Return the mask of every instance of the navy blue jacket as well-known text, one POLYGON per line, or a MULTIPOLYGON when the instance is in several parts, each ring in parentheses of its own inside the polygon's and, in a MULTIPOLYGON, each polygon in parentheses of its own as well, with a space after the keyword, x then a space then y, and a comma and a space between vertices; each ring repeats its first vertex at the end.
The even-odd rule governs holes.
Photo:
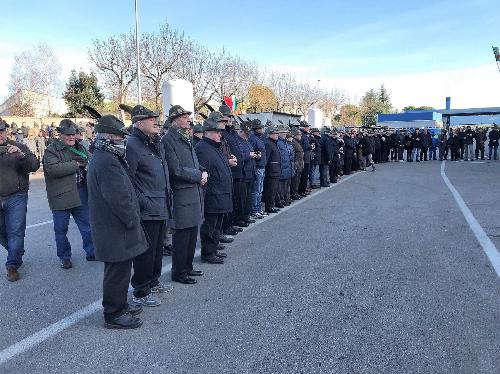
POLYGON ((334 141, 330 136, 326 134, 322 134, 320 139, 322 156, 321 158, 324 165, 329 164, 334 160, 335 152, 335 146, 334 141))
POLYGON ((302 134, 301 139, 301 145, 304 152, 304 163, 306 163, 306 164, 311 162, 311 146, 309 140, 309 138, 310 134, 305 132, 301 129, 302 134))
POLYGON ((291 178, 292 174, 291 170, 292 166, 290 162, 290 156, 287 145, 285 140, 279 138, 276 143, 277 146, 280 154, 281 165, 281 170, 280 179, 282 180, 291 178))
POLYGON ((253 148, 251 144, 246 140, 240 137, 239 138, 243 153, 244 164, 243 165, 243 179, 246 181, 253 181, 255 174, 255 159, 250 156, 250 152, 253 152, 253 148))
POLYGON ((126 150, 126 160, 129 166, 129 172, 133 183, 136 190, 141 211, 141 218, 144 220, 168 220, 172 218, 171 209, 171 205, 172 198, 169 179, 169 171, 165 156, 165 151, 158 137, 150 138, 137 128, 134 128, 131 136, 128 138, 126 150))
POLYGON ((221 214, 233 211, 232 198, 232 188, 233 182, 231 169, 227 159, 223 154, 221 150, 221 144, 205 137, 199 141, 195 147, 196 154, 200 165, 205 168, 209 175, 207 184, 204 187, 204 211, 207 213, 221 214))
POLYGON ((265 145, 265 135, 263 134, 259 134, 251 133, 249 136, 248 142, 252 145, 254 151, 259 152, 261 152, 261 157, 260 159, 256 159, 256 168, 265 168, 267 161, 265 145))

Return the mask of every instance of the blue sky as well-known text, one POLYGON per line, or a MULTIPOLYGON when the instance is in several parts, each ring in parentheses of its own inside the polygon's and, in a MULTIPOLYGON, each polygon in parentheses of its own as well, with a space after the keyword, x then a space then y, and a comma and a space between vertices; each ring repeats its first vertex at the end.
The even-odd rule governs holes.
MULTIPOLYGON (((238 1, 224 2, 184 0, 139 0, 141 30, 152 31, 165 21, 211 49, 223 47, 234 53, 255 61, 263 67, 282 68, 297 73, 300 79, 313 80, 321 79, 323 86, 337 86, 355 98, 372 85, 397 85, 410 78, 409 83, 420 81, 414 77, 442 75, 479 68, 487 70, 486 79, 498 87, 500 73, 493 75, 495 67, 490 46, 500 44, 500 1, 488 0, 423 1, 407 3, 400 1, 238 1)), ((54 46, 59 53, 69 52, 62 59, 64 65, 69 65, 73 55, 76 65, 84 63, 86 51, 93 38, 101 38, 130 30, 134 25, 133 0, 122 0, 22 1, 2 0, 2 21, 0 25, 0 46, 5 51, 0 53, 0 98, 5 94, 5 82, 8 78, 8 60, 17 50, 42 41, 54 46)), ((456 82, 438 82, 444 90, 456 90, 456 82)), ((468 88, 488 90, 489 86, 485 81, 483 86, 468 88)), ((397 96, 402 88, 396 88, 397 96)))

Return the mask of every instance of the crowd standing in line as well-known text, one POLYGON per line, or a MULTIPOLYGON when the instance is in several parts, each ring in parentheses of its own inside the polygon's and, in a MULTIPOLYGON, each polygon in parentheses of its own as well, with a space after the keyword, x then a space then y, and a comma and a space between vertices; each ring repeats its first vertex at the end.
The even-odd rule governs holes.
POLYGON ((141 105, 132 108, 125 105, 121 108, 130 114, 133 123, 129 130, 115 115, 102 116, 91 107, 86 108, 97 121, 94 127, 79 128, 71 119, 63 119, 58 126, 31 130, 11 126, 0 119, 0 244, 7 249, 7 280, 17 282, 24 252, 29 173, 37 170, 42 162, 49 205, 52 212, 55 242, 61 269, 72 269, 71 246, 67 236, 70 215, 74 218, 80 232, 87 261, 104 262, 103 299, 105 327, 125 329, 136 328, 143 323, 138 316, 144 308, 161 306, 159 295, 170 291, 173 287, 160 281, 163 255, 172 255, 171 281, 194 285, 203 272, 192 267, 198 233, 201 241, 201 261, 221 266, 227 257, 224 244, 231 243, 244 228, 306 196, 314 189, 326 187, 357 170, 376 169, 376 164, 393 161, 422 162, 430 160, 472 160, 485 158, 485 146, 488 142, 488 158, 496 160, 500 133, 495 124, 490 131, 468 127, 432 134, 426 129, 369 132, 365 129, 344 131, 311 128, 306 121, 288 125, 237 120, 226 104, 211 113, 202 125, 192 125, 189 112, 174 104, 163 128, 158 121, 158 114, 141 105), (132 303, 127 301, 128 284, 133 288, 132 303))

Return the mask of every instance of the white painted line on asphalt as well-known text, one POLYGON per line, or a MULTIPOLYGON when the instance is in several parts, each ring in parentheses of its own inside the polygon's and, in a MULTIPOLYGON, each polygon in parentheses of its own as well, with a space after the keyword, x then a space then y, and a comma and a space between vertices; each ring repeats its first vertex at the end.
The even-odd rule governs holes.
POLYGON ((441 165, 441 175, 445 183, 451 192, 461 211, 475 236, 491 263, 496 272, 497 275, 500 279, 500 253, 481 226, 472 213, 459 193, 452 184, 445 173, 445 161, 443 161, 441 165))
MULTIPOLYGON (((75 312, 69 316, 62 319, 6 348, 0 352, 0 366, 16 356, 29 350, 51 338, 82 320, 99 311, 102 307, 102 298, 75 312)), ((256 222, 244 230, 245 231, 257 226, 262 223, 277 216, 281 213, 293 208, 310 199, 344 182, 361 173, 355 173, 342 179, 330 188, 325 188, 317 191, 287 207, 283 208, 279 213, 270 215, 256 222)), ((168 274, 171 268, 171 261, 162 267, 162 275, 168 274)), ((48 221, 30 226, 33 227, 40 226, 45 224, 52 223, 52 221, 48 221)), ((197 250, 195 254, 197 258, 200 254, 200 250, 197 250)), ((130 286, 129 291, 132 291, 130 286)))
POLYGON ((51 219, 50 221, 46 221, 30 225, 26 226, 26 229, 28 229, 41 226, 49 224, 52 224, 53 222, 51 219))

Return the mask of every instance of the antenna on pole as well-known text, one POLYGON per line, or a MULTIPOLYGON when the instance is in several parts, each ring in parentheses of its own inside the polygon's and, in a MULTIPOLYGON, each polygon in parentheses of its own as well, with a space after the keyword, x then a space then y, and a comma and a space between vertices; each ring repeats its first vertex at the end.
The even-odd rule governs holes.
POLYGON ((138 8, 138 0, 135 0, 135 23, 136 31, 135 29, 136 39, 136 53, 137 71, 137 75, 138 97, 138 102, 139 106, 142 103, 141 86, 140 63, 140 59, 139 40, 139 29, 138 8))

